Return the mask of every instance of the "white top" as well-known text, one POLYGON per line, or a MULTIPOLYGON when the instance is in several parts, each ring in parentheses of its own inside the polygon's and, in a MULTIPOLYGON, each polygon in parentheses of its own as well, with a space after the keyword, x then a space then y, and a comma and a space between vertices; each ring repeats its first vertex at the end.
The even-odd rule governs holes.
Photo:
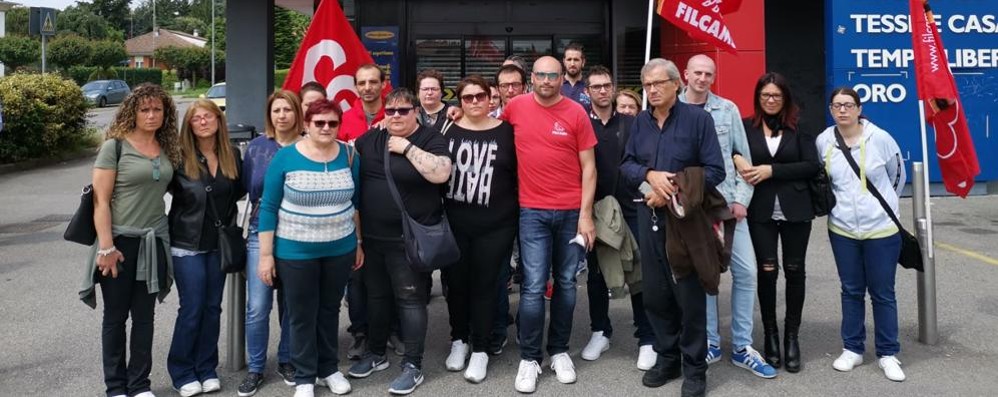
POLYGON ((767 137, 766 140, 769 151, 771 156, 775 156, 777 150, 779 146, 782 139, 783 135, 779 135, 774 137, 767 137))

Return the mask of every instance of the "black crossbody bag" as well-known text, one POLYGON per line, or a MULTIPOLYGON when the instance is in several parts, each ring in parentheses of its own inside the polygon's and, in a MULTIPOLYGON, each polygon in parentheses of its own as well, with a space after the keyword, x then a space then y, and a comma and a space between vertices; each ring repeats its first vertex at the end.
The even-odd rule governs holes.
POLYGON ((390 151, 386 139, 384 157, 384 170, 387 182, 393 198, 401 212, 404 249, 408 261, 412 270, 416 272, 428 272, 450 266, 460 259, 460 252, 450 227, 445 211, 441 211, 441 219, 437 224, 423 225, 409 215, 399 193, 390 169, 390 151))
MULTIPOLYGON (((878 200, 884 211, 888 214, 899 230, 902 240, 902 245, 898 260, 898 263, 904 268, 916 270, 920 272, 924 272, 922 254, 919 242, 917 238, 905 229, 886 201, 870 180, 868 178, 866 182, 868 191, 878 200)), ((836 127, 834 131, 838 147, 843 153, 857 177, 861 179, 859 166, 853 157, 841 134, 836 127)))
MULTIPOLYGON (((94 244, 97 238, 97 233, 94 218, 94 199, 93 184, 88 184, 83 189, 81 195, 80 204, 70 221, 64 233, 64 239, 68 241, 90 246, 94 244)), ((116 154, 115 171, 120 161, 122 149, 122 140, 116 140, 115 148, 116 154)))
POLYGON ((206 185, 206 205, 215 219, 214 225, 217 229, 218 235, 218 248, 220 260, 220 268, 223 273, 236 273, 245 270, 247 259, 247 242, 244 236, 244 228, 235 224, 235 219, 229 224, 225 224, 219 215, 212 199, 211 194, 210 185, 206 185))

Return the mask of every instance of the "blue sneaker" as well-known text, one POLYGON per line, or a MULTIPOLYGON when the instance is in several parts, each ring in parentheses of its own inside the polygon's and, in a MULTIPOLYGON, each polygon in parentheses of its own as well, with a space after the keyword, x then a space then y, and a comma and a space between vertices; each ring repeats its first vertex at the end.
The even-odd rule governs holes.
POLYGON ((411 393, 422 383, 424 378, 420 369, 416 368, 412 363, 405 363, 402 367, 402 371, 400 375, 392 381, 388 392, 395 395, 406 395, 411 393))
POLYGON ((735 365, 747 369, 755 375, 767 379, 773 378, 777 376, 777 371, 763 359, 760 353, 755 350, 750 346, 746 346, 743 351, 739 352, 736 351, 732 353, 731 362, 735 365))
POLYGON ((348 374, 354 378, 364 378, 370 375, 374 372, 384 370, 389 367, 389 363, 386 357, 373 354, 368 352, 364 354, 360 360, 350 367, 348 374))
POLYGON ((720 361, 722 354, 721 349, 717 346, 708 344, 708 351, 706 357, 707 364, 712 364, 720 361))

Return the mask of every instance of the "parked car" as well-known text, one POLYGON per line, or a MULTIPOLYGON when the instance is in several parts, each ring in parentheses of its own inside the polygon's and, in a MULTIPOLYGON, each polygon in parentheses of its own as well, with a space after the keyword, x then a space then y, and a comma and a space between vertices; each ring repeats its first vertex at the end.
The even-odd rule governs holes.
POLYGON ((214 85, 204 94, 199 97, 206 98, 211 100, 224 112, 226 108, 226 84, 223 82, 214 85))
POLYGON ((86 83, 81 89, 87 101, 99 107, 103 107, 109 104, 114 104, 121 103, 130 92, 129 86, 122 80, 97 80, 86 83))

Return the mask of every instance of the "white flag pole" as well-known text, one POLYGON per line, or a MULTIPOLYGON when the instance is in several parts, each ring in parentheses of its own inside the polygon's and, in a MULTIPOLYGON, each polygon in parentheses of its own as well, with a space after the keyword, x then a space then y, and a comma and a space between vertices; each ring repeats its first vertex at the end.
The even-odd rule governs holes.
MULTIPOLYGON (((925 189, 924 196, 924 209, 925 213, 927 230, 926 237, 928 246, 927 251, 929 258, 934 258, 934 243, 930 199, 931 195, 930 192, 928 158, 927 131, 924 104, 924 100, 918 100, 921 137, 923 171, 923 182, 925 189)), ((913 192, 913 194, 918 194, 918 192, 913 192)))
MULTIPOLYGON (((646 35, 645 53, 644 62, 646 64, 650 61, 651 49, 652 32, 654 9, 655 0, 649 0, 648 5, 648 13, 646 35)), ((642 88, 642 110, 647 110, 647 92, 642 88)))

